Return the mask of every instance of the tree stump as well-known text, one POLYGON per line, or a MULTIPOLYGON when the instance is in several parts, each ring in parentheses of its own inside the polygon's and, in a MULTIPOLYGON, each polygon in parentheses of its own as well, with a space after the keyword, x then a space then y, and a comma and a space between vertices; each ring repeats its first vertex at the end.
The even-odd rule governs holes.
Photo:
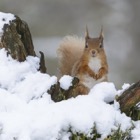
MULTIPOLYGON (((4 48, 8 51, 6 52, 12 56, 12 57, 20 62, 25 61, 27 56, 36 56, 34 49, 33 43, 32 41, 32 37, 28 26, 26 22, 22 20, 17 16, 15 16, 15 19, 11 21, 10 20, 10 24, 4 24, 3 30, 3 34, 1 38, 0 47, 0 48, 4 48)), ((46 69, 44 61, 44 57, 43 53, 41 53, 40 64, 41 64, 39 70, 44 73, 46 72, 46 69)))

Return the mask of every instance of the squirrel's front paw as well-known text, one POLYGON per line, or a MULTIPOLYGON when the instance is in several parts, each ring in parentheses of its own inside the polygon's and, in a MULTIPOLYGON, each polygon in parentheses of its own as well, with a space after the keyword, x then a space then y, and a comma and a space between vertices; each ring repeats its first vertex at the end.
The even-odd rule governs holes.
POLYGON ((105 69, 104 68, 100 68, 98 74, 96 74, 96 80, 100 79, 100 77, 101 79, 104 74, 105 69))

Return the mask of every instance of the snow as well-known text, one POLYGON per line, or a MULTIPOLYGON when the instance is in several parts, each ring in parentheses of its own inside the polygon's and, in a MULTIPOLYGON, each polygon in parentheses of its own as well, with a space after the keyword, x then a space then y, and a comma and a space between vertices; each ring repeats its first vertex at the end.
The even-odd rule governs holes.
POLYGON ((135 122, 135 127, 137 127, 133 130, 132 131, 132 135, 134 140, 140 140, 140 121, 136 121, 138 122, 135 122))
MULTIPOLYGON (((48 74, 43 74, 38 71, 39 65, 39 59, 36 57, 29 56, 26 61, 20 62, 13 60, 9 55, 8 58, 5 49, 1 49, 0 52, 0 134, 1 132, 0 139, 3 140, 9 140, 14 138, 20 140, 55 140, 57 139, 68 140, 71 134, 66 132, 70 129, 74 133, 78 132, 83 133, 89 136, 95 123, 98 133, 101 134, 101 139, 103 139, 110 134, 112 130, 116 130, 119 125, 121 125, 121 130, 124 131, 132 126, 132 120, 124 114, 120 112, 118 103, 116 101, 113 105, 107 104, 114 100, 116 95, 119 94, 115 87, 114 83, 104 82, 96 85, 92 89, 88 95, 78 96, 78 97, 56 103, 52 101, 50 96, 47 92, 51 85, 55 84, 57 81, 57 77, 53 76, 49 76, 48 74)), ((60 79, 61 87, 67 89, 71 85, 72 77, 66 75, 60 79)), ((140 123, 136 123, 136 128, 132 132, 133 138, 136 140, 140 137, 140 126, 139 128, 140 123)))
POLYGON ((125 83, 122 85, 122 89, 120 90, 118 90, 118 96, 120 96, 124 91, 128 89, 131 85, 127 83, 125 83))
POLYGON ((68 90, 71 85, 72 87, 72 83, 73 77, 69 76, 70 75, 66 75, 64 76, 59 80, 60 84, 60 87, 66 90, 68 90))
POLYGON ((2 36, 3 32, 3 28, 4 24, 9 24, 10 22, 11 21, 15 19, 15 15, 14 15, 10 13, 6 13, 0 12, 0 38, 2 36))

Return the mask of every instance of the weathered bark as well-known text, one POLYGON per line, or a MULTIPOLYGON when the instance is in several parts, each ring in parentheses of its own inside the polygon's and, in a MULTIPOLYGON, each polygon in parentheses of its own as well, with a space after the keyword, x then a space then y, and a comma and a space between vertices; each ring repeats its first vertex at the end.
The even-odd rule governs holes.
MULTIPOLYGON (((15 20, 11 21, 10 22, 10 26, 9 24, 5 24, 3 28, 3 32, 4 30, 2 37, 1 36, 0 48, 4 48, 8 51, 6 52, 12 56, 12 58, 13 58, 21 62, 26 60, 26 57, 30 55, 31 56, 36 56, 34 49, 33 43, 32 41, 32 37, 28 26, 26 22, 22 20, 17 16, 14 17, 16 17, 15 20)), ((41 53, 40 64, 41 62, 41 67, 38 69, 42 72, 46 72, 44 60, 43 53, 41 53)))
POLYGON ((21 62, 22 61, 26 60, 26 58, 28 55, 35 56, 34 47, 32 42, 32 38, 27 24, 24 21, 20 20, 20 18, 16 16, 16 19, 10 22, 10 25, 6 24, 5 24, 3 28, 4 32, 2 37, 1 40, 1 47, 6 49, 11 56, 15 59, 16 59, 21 62))
POLYGON ((57 82, 58 83, 52 86, 51 87, 48 91, 49 95, 50 94, 53 101, 57 102, 68 99, 72 97, 76 97, 77 95, 76 91, 75 90, 75 89, 77 86, 79 82, 79 79, 75 77, 74 77, 72 82, 72 86, 70 86, 68 90, 65 90, 60 87, 60 85, 59 81, 57 82))
POLYGON ((40 66, 39 70, 43 73, 46 73, 47 71, 47 67, 46 69, 45 62, 44 53, 40 51, 39 53, 41 54, 40 61, 40 66))
POLYGON ((131 86, 126 90, 124 91, 122 95, 117 98, 118 103, 119 101, 121 111, 125 113, 127 115, 131 117, 135 120, 139 120, 140 118, 140 111, 138 107, 137 107, 140 102, 140 81, 136 83, 131 86))

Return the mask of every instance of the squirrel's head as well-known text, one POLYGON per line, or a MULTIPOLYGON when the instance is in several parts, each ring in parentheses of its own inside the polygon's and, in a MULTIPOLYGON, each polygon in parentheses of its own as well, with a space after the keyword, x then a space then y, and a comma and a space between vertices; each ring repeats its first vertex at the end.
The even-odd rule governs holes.
POLYGON ((99 37, 95 38, 91 38, 89 35, 88 29, 86 26, 85 44, 85 52, 91 56, 92 57, 96 57, 100 55, 104 54, 104 49, 103 42, 104 38, 103 34, 103 30, 101 27, 101 31, 99 37))

